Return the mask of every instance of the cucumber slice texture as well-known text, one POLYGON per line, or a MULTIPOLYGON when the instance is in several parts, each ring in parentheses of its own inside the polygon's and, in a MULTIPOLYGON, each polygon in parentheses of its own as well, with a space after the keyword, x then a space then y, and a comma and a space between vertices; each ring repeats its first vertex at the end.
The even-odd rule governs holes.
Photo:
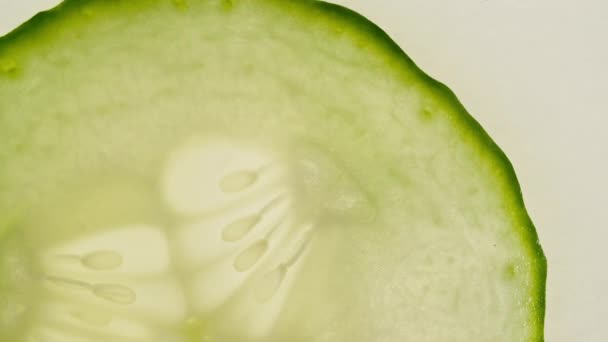
POLYGON ((381 30, 358 15, 340 7, 313 1, 209 0, 67 1, 52 11, 43 13, 0 41, 0 340, 38 342, 157 341, 292 341, 297 342, 354 341, 542 341, 546 263, 508 160, 446 87, 427 77, 381 30))

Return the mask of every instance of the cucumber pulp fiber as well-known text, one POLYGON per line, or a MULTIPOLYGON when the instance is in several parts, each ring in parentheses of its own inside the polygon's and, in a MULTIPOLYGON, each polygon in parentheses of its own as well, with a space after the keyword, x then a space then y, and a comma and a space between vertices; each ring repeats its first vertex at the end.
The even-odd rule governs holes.
POLYGON ((68 0, 0 39, 0 340, 22 342, 171 341, 381 342, 424 341, 543 341, 545 262, 509 161, 446 87, 426 76, 381 30, 352 11, 316 1, 242 0, 153 0, 131 1, 68 0))

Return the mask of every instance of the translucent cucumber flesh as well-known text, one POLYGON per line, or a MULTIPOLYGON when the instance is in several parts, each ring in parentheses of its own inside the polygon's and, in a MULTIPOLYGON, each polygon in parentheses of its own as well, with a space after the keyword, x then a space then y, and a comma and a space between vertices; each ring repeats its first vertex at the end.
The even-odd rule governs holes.
POLYGON ((447 90, 423 74, 372 24, 344 9, 310 1, 148 1, 69 1, 0 40, 0 330, 0 340, 23 342, 173 341, 360 342, 383 341, 542 341, 545 262, 508 161, 447 90))

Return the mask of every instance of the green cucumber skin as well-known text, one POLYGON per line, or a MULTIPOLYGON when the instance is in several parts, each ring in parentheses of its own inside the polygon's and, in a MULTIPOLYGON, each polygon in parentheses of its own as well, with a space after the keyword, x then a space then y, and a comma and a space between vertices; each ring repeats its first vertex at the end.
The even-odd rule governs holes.
MULTIPOLYGON (((526 242, 531 257, 529 261, 535 278, 535 287, 530 295, 532 302, 528 304, 534 320, 531 324, 534 336, 532 342, 544 341, 545 300, 547 269, 547 261, 539 241, 536 229, 526 210, 521 190, 513 166, 505 154, 476 120, 467 111, 455 95, 447 86, 431 77, 419 68, 414 62, 387 33, 363 16, 353 11, 338 5, 314 0, 304 0, 291 2, 279 0, 269 0, 289 11, 298 11, 298 15, 315 17, 319 16, 353 35, 358 36, 362 41, 372 44, 375 51, 382 51, 397 73, 403 70, 416 74, 428 88, 439 94, 446 105, 452 107, 457 114, 456 119, 461 130, 474 137, 478 147, 490 152, 497 173, 503 184, 502 190, 509 205, 508 209, 523 228, 518 232, 522 240, 526 242)), ((52 35, 53 25, 62 21, 72 13, 81 10, 85 4, 101 2, 98 0, 66 0, 58 6, 50 10, 39 13, 31 19, 0 39, 0 62, 14 51, 20 50, 17 46, 41 34, 52 35)), ((3 71, 0 64, 0 77, 19 77, 19 60, 15 66, 3 71)), ((158 2, 154 0, 145 0, 129 7, 146 7, 158 2)), ((9 101, 0 94, 0 102, 9 101)), ((5 232, 0 231, 0 236, 5 232)))

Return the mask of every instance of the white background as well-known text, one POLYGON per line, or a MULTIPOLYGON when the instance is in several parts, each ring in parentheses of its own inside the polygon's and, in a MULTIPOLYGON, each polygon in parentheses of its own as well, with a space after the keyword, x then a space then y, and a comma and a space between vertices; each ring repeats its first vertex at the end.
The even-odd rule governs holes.
MULTIPOLYGON (((608 342, 608 200, 608 132, 608 2, 602 0, 340 0, 335 1, 357 10, 385 29, 424 70, 452 88, 464 104, 505 151, 515 166, 531 216, 535 222, 549 262, 546 332, 547 342, 608 342)), ((38 11, 52 6, 58 0, 0 0, 0 36, 38 11)))

